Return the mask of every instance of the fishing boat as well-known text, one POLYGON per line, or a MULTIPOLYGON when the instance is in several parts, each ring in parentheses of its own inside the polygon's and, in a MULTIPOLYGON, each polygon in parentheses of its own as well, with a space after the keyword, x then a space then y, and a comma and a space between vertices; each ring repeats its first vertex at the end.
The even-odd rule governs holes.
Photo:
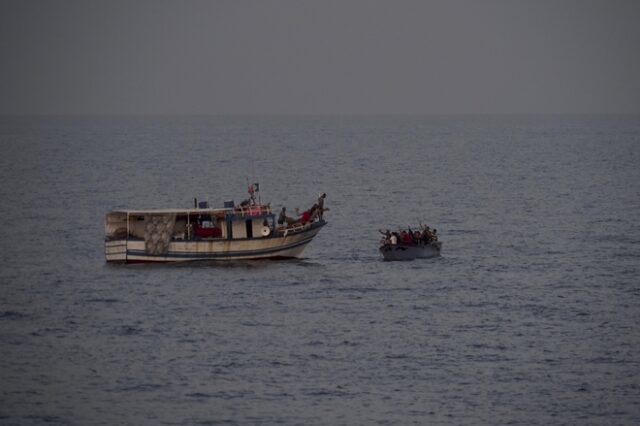
POLYGON ((136 263, 147 262, 224 261, 289 258, 300 257, 304 249, 327 223, 313 206, 297 219, 288 218, 283 224, 279 224, 269 204, 257 202, 250 188, 251 198, 237 206, 231 201, 225 201, 222 208, 210 208, 207 202, 194 202, 194 207, 183 209, 119 210, 107 212, 105 222, 105 253, 107 262, 136 263))
POLYGON ((411 260, 419 258, 432 258, 440 255, 442 247, 442 242, 438 241, 437 230, 421 225, 421 231, 402 230, 398 232, 392 232, 388 231, 384 232, 380 231, 384 236, 379 245, 379 250, 385 261, 404 260, 411 260))

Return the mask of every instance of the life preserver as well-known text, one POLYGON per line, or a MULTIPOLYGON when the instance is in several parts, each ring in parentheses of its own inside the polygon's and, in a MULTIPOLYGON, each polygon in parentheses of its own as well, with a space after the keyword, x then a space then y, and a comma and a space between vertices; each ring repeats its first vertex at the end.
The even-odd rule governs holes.
POLYGON ((261 231, 262 236, 265 237, 269 236, 271 232, 270 228, 266 226, 264 226, 261 231))

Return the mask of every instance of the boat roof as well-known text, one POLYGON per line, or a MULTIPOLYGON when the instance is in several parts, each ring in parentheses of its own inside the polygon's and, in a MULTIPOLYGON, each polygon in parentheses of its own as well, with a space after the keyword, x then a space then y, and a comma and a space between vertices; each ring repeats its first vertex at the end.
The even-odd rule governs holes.
POLYGON ((250 206, 239 206, 219 208, 180 208, 158 209, 126 209, 114 210, 107 213, 107 215, 121 214, 134 215, 157 214, 205 214, 218 215, 230 213, 241 214, 245 214, 253 215, 257 212, 263 214, 271 214, 271 209, 269 204, 257 204, 250 206))
POLYGON ((235 208, 181 208, 183 209, 175 208, 171 208, 169 209, 157 209, 135 210, 124 209, 120 210, 114 210, 107 213, 107 215, 114 214, 127 214, 132 215, 155 214, 203 214, 220 213, 233 212, 235 208))

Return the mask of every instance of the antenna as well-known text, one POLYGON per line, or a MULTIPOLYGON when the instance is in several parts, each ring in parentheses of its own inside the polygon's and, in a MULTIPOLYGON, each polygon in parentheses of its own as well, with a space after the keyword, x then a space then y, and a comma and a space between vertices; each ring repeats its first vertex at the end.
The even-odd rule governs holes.
POLYGON ((256 180, 256 190, 258 193, 258 202, 261 206, 262 203, 261 202, 261 196, 259 188, 259 180, 256 180))

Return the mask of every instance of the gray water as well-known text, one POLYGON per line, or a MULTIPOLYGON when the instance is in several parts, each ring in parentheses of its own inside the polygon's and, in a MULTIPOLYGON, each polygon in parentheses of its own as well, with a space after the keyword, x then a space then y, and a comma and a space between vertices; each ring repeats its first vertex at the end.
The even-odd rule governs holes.
POLYGON ((455 117, 0 117, 0 289, 0 424, 56 425, 373 424, 639 424, 640 412, 640 116, 463 116, 455 117), (327 192, 328 224, 305 250, 304 259, 291 261, 174 265, 107 265, 103 259, 103 214, 117 208, 190 207, 194 197, 220 207, 225 199, 245 199, 247 181, 260 181, 260 197, 276 208, 310 207, 319 192, 327 192), (436 227, 444 244, 442 258, 405 262, 383 262, 377 251, 378 230, 421 223, 436 227))

